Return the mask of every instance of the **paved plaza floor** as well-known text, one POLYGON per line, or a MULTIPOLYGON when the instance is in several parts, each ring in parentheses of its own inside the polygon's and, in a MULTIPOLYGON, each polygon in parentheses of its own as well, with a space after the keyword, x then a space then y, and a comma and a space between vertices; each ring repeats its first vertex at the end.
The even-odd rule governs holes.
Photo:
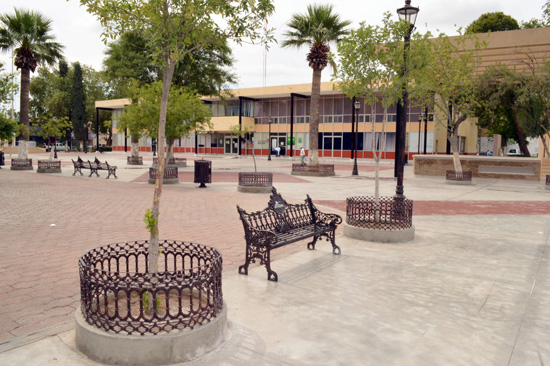
MULTIPOLYGON (((246 277, 236 273, 244 258, 243 229, 236 212, 236 204, 248 211, 264 209, 270 195, 237 193, 237 172, 254 171, 253 157, 203 156, 213 162, 213 183, 203 190, 192 182, 194 155, 182 155, 189 159, 189 167, 180 169, 180 184, 163 186, 160 222, 160 238, 191 241, 219 248, 224 260, 223 293, 228 309, 229 331, 221 348, 187 365, 550 365, 550 194, 541 182, 474 178, 473 186, 446 185, 443 177, 413 176, 412 166, 405 167, 405 195, 414 201, 415 240, 405 244, 385 244, 359 241, 345 237, 341 226, 335 239, 343 254, 334 257, 327 242, 318 243, 316 251, 307 251, 305 240, 277 251, 271 267, 279 274, 279 283, 267 282, 265 267, 253 266, 246 277)), ((152 203, 153 187, 146 179, 152 156, 146 154, 143 166, 127 166, 124 153, 86 154, 117 166, 118 179, 74 175, 71 160, 78 155, 61 152, 62 174, 36 174, 36 159, 45 159, 48 154, 32 154, 35 171, 9 171, 9 165, 0 169, 0 342, 0 365, 97 365, 76 350, 74 343, 74 313, 79 304, 78 258, 92 248, 116 242, 149 239, 142 216, 152 203)), ((300 202, 308 193, 321 210, 345 215, 346 197, 374 195, 374 166, 368 162, 360 162, 358 177, 351 176, 351 161, 335 160, 336 177, 299 177, 290 175, 292 159, 257 157, 258 170, 274 173, 274 185, 289 202, 300 202)), ((394 195, 393 165, 381 164, 381 195, 394 195)))

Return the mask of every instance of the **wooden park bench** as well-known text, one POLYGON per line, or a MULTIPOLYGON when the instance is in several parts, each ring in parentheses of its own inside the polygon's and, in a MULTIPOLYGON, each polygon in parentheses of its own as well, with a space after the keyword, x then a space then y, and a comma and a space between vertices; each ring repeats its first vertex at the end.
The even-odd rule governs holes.
POLYGON ((268 207, 261 211, 249 213, 237 206, 238 211, 244 228, 246 244, 246 256, 244 265, 239 267, 239 273, 247 276, 249 264, 259 260, 260 264, 265 264, 268 274, 268 280, 277 281, 279 276, 270 268, 270 254, 271 250, 308 238, 314 239, 306 245, 309 250, 314 250, 317 240, 324 237, 331 242, 333 254, 341 254, 340 247, 335 244, 335 231, 338 225, 342 223, 342 219, 339 215, 324 213, 317 209, 308 194, 304 204, 288 204, 273 186, 268 207))

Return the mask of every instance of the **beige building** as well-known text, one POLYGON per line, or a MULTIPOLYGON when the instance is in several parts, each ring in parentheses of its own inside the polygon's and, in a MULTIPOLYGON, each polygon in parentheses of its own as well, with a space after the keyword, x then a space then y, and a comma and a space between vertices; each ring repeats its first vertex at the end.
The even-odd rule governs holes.
MULTIPOLYGON (((216 97, 204 97, 204 101, 210 105, 212 113, 212 128, 206 132, 180 139, 175 143, 174 152, 179 153, 222 154, 247 154, 266 155, 276 147, 280 148, 282 154, 295 156, 300 147, 309 148, 309 111, 311 84, 297 84, 232 90, 229 98, 222 102, 216 97), (245 139, 240 139, 229 132, 232 125, 250 126, 252 133, 245 139)), ((355 109, 353 101, 338 90, 338 82, 324 82, 321 86, 319 149, 321 157, 351 158, 354 147, 355 134, 357 130, 357 158, 372 158, 372 144, 384 150, 383 159, 394 159, 395 143, 396 107, 390 107, 386 128, 386 143, 383 147, 381 138, 383 111, 380 105, 370 106, 359 97, 359 110, 355 109)), ((482 34, 478 37, 489 45, 481 54, 481 71, 492 64, 501 63, 525 72, 531 56, 539 59, 550 56, 550 28, 533 29, 482 34)), ((445 125, 434 121, 432 111, 428 111, 426 119, 420 108, 411 103, 407 112, 406 123, 407 134, 406 149, 410 159, 415 153, 444 154, 449 152, 445 125)), ((478 129, 474 118, 462 123, 459 129, 459 147, 461 154, 474 155, 478 153, 478 129)), ((116 117, 120 114, 127 100, 96 102, 96 108, 113 109, 113 150, 130 150, 124 134, 116 129, 116 117)), ((141 150, 150 152, 152 140, 144 136, 140 142, 141 150)))

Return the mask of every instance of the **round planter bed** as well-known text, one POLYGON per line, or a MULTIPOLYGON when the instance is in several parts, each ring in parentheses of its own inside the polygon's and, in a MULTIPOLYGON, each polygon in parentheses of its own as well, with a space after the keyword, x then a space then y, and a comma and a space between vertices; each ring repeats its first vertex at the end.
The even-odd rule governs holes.
POLYGON ((148 241, 118 243, 94 249, 82 256, 79 261, 81 300, 81 307, 76 311, 75 328, 75 338, 78 349, 94 360, 110 364, 157 365, 183 362, 196 358, 218 346, 223 340, 226 330, 226 310, 222 294, 222 256, 216 249, 194 243, 170 240, 159 242, 159 271, 156 275, 146 273, 148 241))
POLYGON ((143 165, 143 157, 139 156, 127 156, 127 164, 130 165, 143 165))
MULTIPOLYGON (((165 166, 163 181, 163 184, 177 184, 179 183, 178 172, 178 168, 174 166, 165 166)), ((156 167, 153 167, 149 168, 149 176, 148 183, 151 184, 155 184, 156 179, 158 172, 158 168, 156 167)))
POLYGON ((272 189, 273 175, 272 173, 264 172, 240 172, 239 174, 238 191, 245 193, 271 193, 272 189))
POLYGON ((351 197, 347 198, 346 207, 346 221, 344 227, 344 235, 351 238, 367 241, 387 243, 396 243, 414 240, 415 228, 412 222, 412 201, 408 199, 403 200, 393 197, 381 197, 377 206, 374 197, 351 197))
POLYGON ((291 174, 301 176, 318 176, 322 177, 327 176, 335 176, 334 168, 334 164, 319 164, 318 166, 312 167, 308 165, 296 164, 292 164, 292 170, 291 174))
POLYGON ((61 161, 57 160, 51 160, 53 161, 47 160, 38 160, 38 164, 37 173, 62 173, 61 166, 61 161))
POLYGON ((11 159, 11 170, 33 170, 32 161, 32 159, 11 159))
POLYGON ((470 171, 465 171, 461 173, 456 173, 455 171, 451 170, 447 170, 446 173, 446 184, 457 185, 472 185, 472 172, 470 171))

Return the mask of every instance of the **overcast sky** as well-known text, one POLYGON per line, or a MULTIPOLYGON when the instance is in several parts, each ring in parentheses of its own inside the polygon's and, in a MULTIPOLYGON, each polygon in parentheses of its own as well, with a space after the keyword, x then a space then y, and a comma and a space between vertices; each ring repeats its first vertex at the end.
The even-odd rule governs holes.
MULTIPOLYGON (((0 5, 0 14, 13 13, 14 7, 38 11, 53 21, 53 33, 58 41, 63 45, 65 58, 70 63, 78 61, 82 64, 90 65, 97 70, 101 70, 105 47, 101 39, 101 25, 79 5, 79 0, 2 0, 0 5)), ((428 30, 438 34, 437 30, 452 35, 456 34, 456 26, 465 27, 484 13, 500 11, 512 16, 519 22, 541 17, 544 0, 413 0, 411 6, 418 6, 420 10, 416 24, 417 30, 423 33, 428 30)), ((283 39, 282 35, 286 29, 286 23, 293 13, 303 13, 308 5, 316 2, 321 4, 328 3, 334 4, 336 12, 344 19, 352 21, 352 26, 357 27, 360 22, 364 21, 368 24, 379 24, 385 11, 389 11, 395 14, 396 9, 404 5, 404 0, 369 0, 365 1, 349 0, 318 1, 304 0, 274 0, 276 10, 269 22, 269 26, 276 28, 276 37, 280 44, 283 39)), ((267 54, 265 86, 306 83, 311 82, 312 72, 305 60, 307 50, 283 49, 277 44, 273 44, 267 54)), ((264 87, 264 52, 262 47, 258 45, 233 46, 235 60, 235 71, 239 78, 239 83, 233 87, 264 87)), ((11 71, 11 56, 3 52, 0 56, 5 71, 11 71)), ((330 69, 323 72, 323 81, 330 80, 330 69)))

